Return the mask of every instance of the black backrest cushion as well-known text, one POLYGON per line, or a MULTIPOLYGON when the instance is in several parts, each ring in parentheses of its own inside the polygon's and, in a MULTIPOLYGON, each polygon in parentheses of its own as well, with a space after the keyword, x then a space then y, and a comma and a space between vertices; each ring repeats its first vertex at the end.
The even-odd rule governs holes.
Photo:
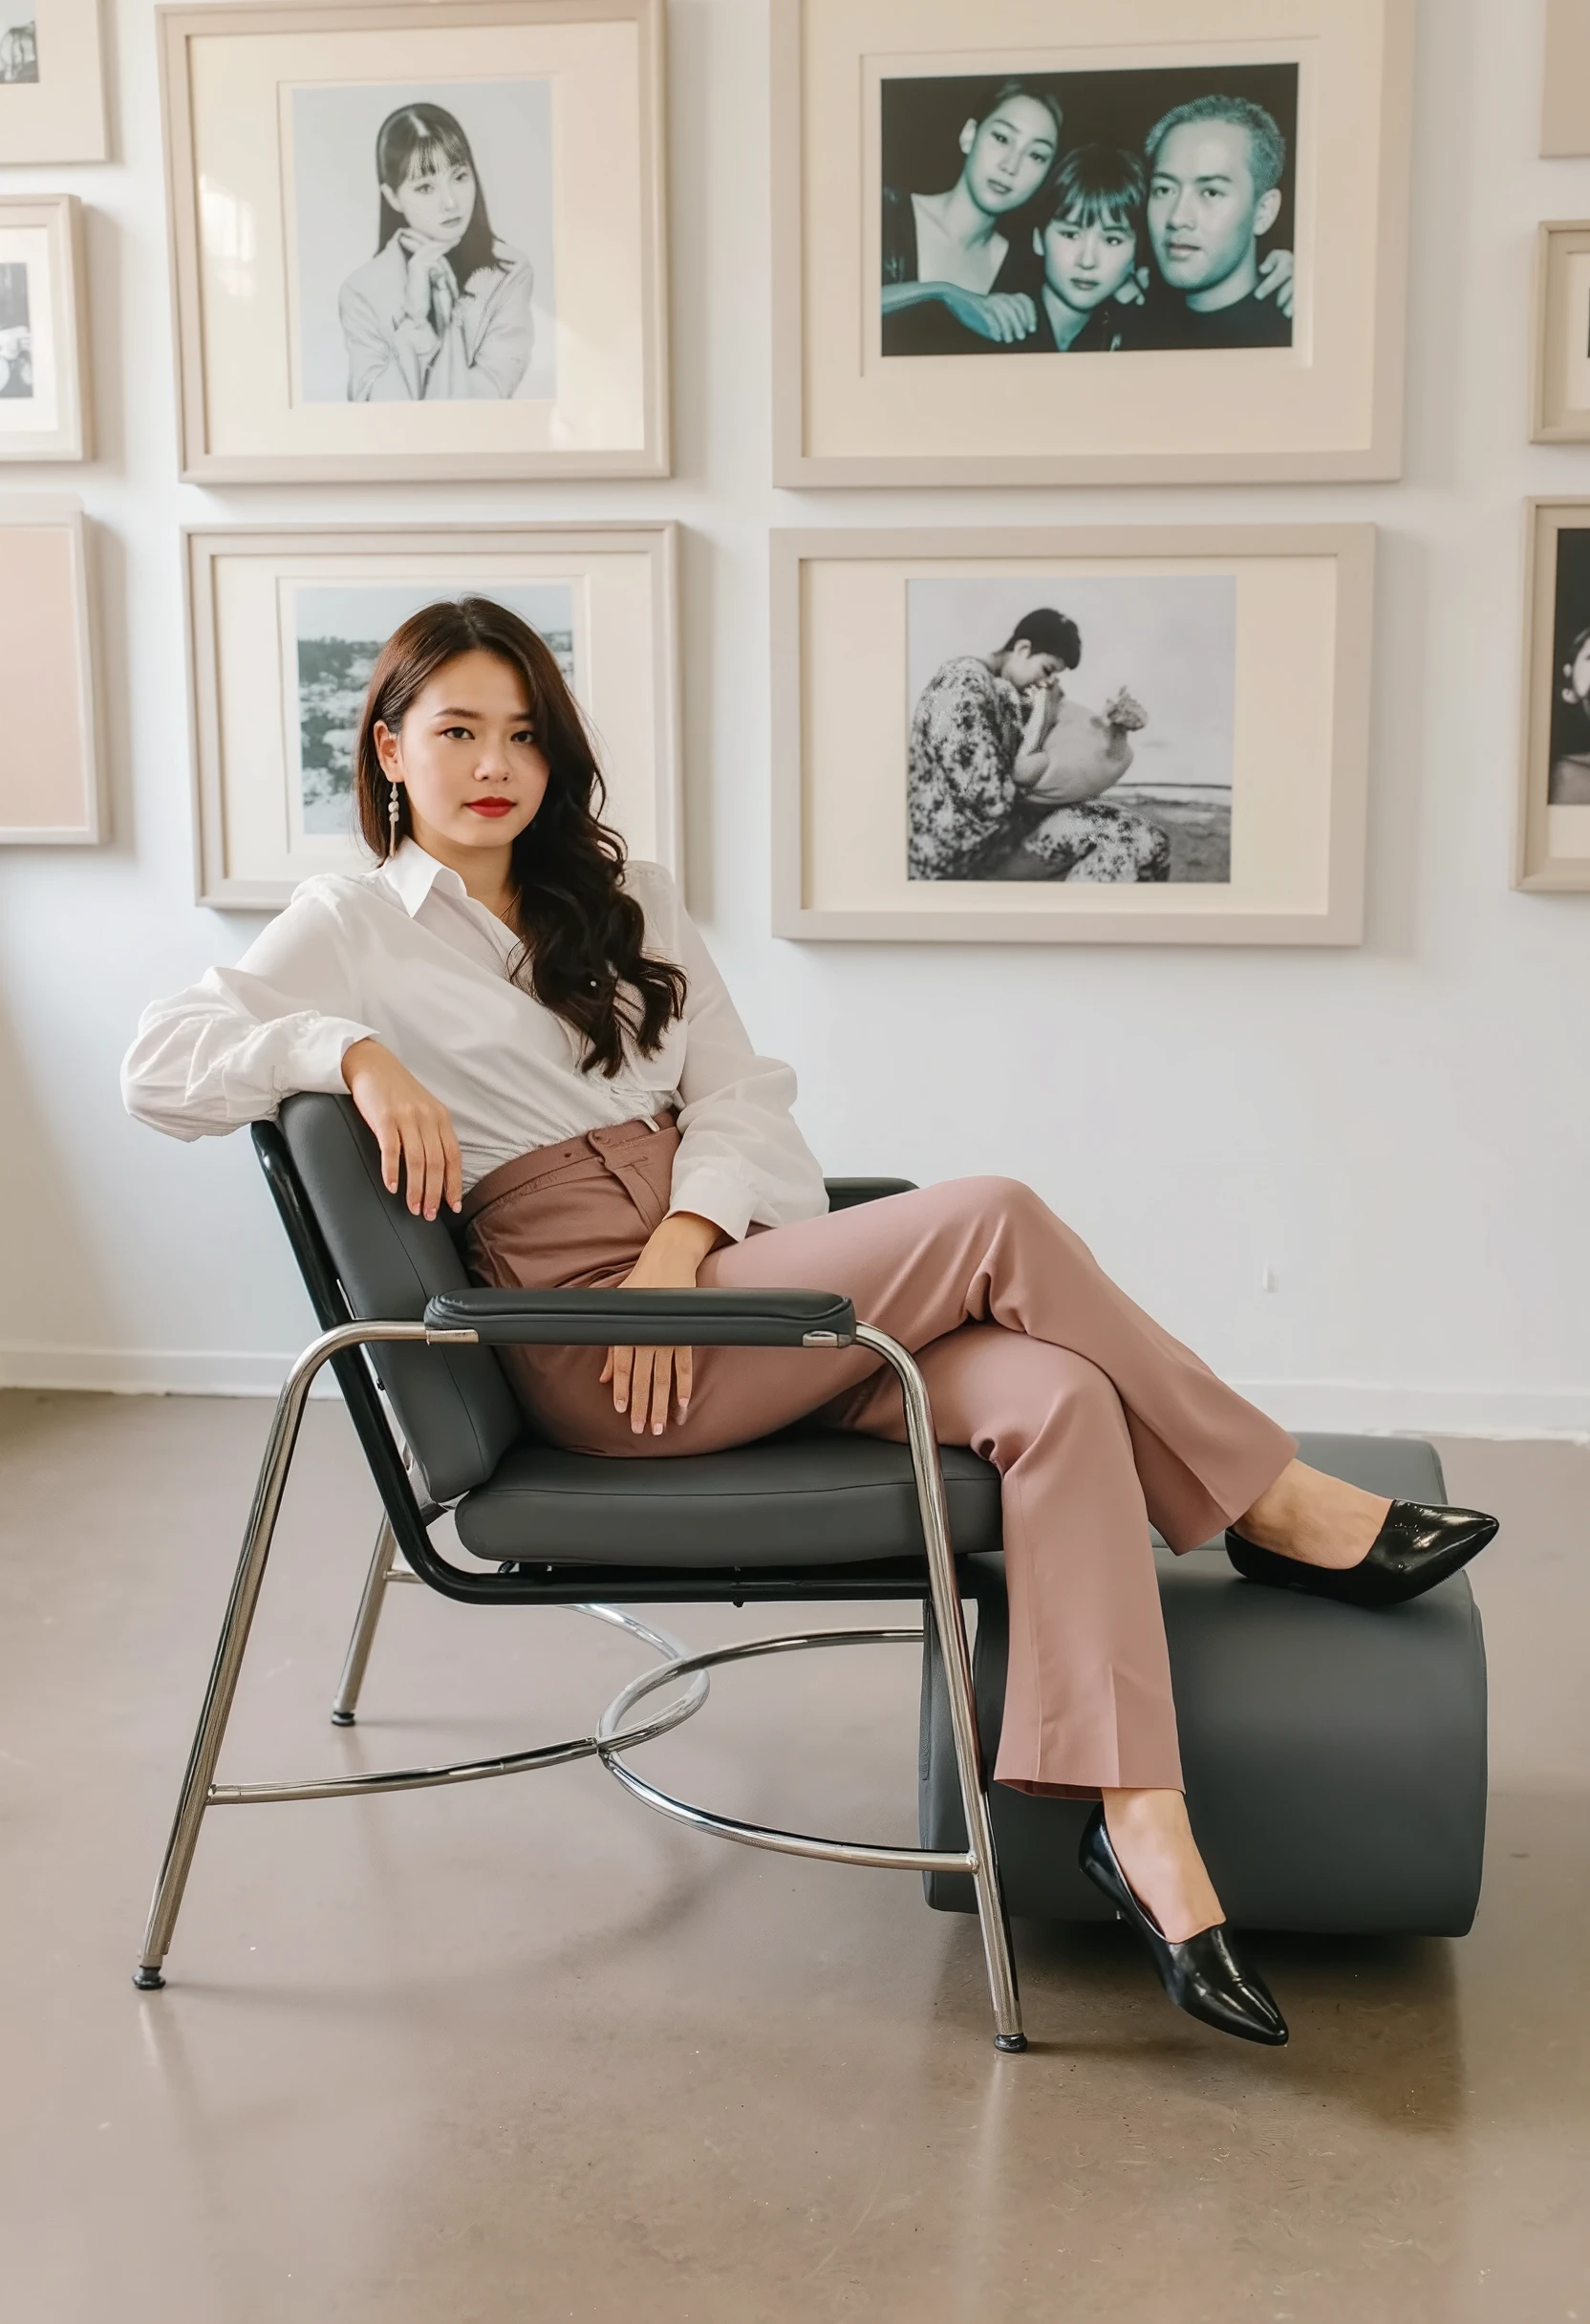
MULTIPOLYGON (((283 1102, 279 1126, 355 1318, 419 1321, 431 1295, 463 1286, 468 1280, 459 1247, 443 1221, 416 1217, 381 1183, 378 1147, 349 1098, 304 1092, 283 1102)), ((372 1347, 378 1376, 433 1497, 445 1502, 485 1482, 509 1446, 526 1431, 523 1415, 495 1356, 488 1348, 372 1347)))

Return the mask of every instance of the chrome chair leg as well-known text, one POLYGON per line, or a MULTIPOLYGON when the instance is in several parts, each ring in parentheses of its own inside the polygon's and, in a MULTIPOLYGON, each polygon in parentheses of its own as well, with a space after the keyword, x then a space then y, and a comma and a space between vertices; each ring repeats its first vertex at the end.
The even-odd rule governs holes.
POLYGON ((159 1990, 164 1983, 161 1966, 169 1946, 204 1813, 210 1802, 214 1775, 309 1391, 322 1365, 333 1355, 375 1339, 423 1343, 428 1337, 422 1324, 354 1324, 325 1333, 301 1353, 291 1368, 277 1400, 223 1626, 150 1912, 135 1983, 140 1990, 159 1990))
POLYGON ((388 1517, 382 1517, 331 1715, 331 1723, 342 1727, 355 1725, 358 1701, 388 1584, 393 1579, 398 1545, 388 1517))
POLYGON ((930 1402, 920 1371, 907 1349, 874 1327, 857 1323, 857 1340, 884 1357, 900 1382, 930 1576, 934 1615, 945 1671, 948 1701, 967 1832, 975 1861, 974 1880, 995 2022, 995 2047, 1012 2053, 1026 2049, 1005 1904, 997 1862, 978 1727, 970 1653, 949 1526, 947 1504, 930 1402))

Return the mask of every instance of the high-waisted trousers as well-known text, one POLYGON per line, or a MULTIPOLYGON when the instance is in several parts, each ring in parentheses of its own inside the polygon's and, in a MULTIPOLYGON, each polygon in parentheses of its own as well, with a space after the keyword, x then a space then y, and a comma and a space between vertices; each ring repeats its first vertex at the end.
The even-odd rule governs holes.
MULTIPOLYGON (((703 1287, 807 1287, 849 1295, 858 1315, 913 1352, 929 1389, 939 1441, 968 1446, 999 1471, 1011 1632, 1007 1689, 995 1779, 1030 1791, 1085 1797, 1106 1787, 1182 1788, 1170 1668, 1149 1531, 1150 1519, 1175 1551, 1195 1547, 1251 1506, 1294 1456, 1294 1441, 1162 1329, 1107 1278, 1080 1239, 1023 1183, 983 1176, 950 1182, 750 1236, 708 1255, 698 1276, 703 1287)), ((501 1350, 523 1405, 541 1433, 569 1449, 610 1456, 705 1453, 760 1437, 801 1419, 900 1441, 905 1432, 897 1381, 869 1350, 697 1348, 689 1414, 656 1437, 615 1411, 600 1347, 501 1350)), ((668 1115, 594 1130, 498 1168, 472 1188, 462 1206, 471 1273, 493 1287, 610 1287, 622 1283, 668 1207, 678 1131, 668 1115)))

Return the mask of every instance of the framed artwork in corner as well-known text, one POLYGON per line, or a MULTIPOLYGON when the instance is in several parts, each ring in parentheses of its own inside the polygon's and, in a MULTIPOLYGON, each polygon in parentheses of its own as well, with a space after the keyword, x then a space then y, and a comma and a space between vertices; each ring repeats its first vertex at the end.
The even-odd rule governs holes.
POLYGON ((48 164, 103 161, 108 155, 98 0, 0 0, 0 164, 48 164))
POLYGON ((1590 441, 1590 221, 1544 223, 1537 233, 1532 378, 1532 441, 1542 442, 1590 441))
POLYGON ((1538 892, 1590 891, 1590 498, 1531 500, 1526 512, 1526 607, 1522 735, 1516 810, 1513 886, 1538 892))
POLYGON ((1562 158, 1590 156, 1590 11, 1583 0, 1547 0, 1545 80, 1540 151, 1544 158, 1562 158))
POLYGON ((441 597, 486 596, 519 613, 549 645, 591 726, 608 790, 607 816, 635 855, 682 871, 676 588, 677 536, 673 526, 525 526, 194 528, 185 534, 199 901, 223 908, 277 909, 310 873, 368 868, 353 824, 352 750, 364 691, 381 644, 410 613, 441 597))
POLYGON ((102 782, 97 747, 88 550, 83 513, 77 501, 40 498, 0 497, 0 691, 8 709, 0 742, 0 845, 96 844, 103 835, 102 782))
POLYGON ((785 937, 906 941, 1349 945, 1362 941, 1374 527, 1371 526, 786 532, 774 534, 775 934, 785 937))
POLYGON ((310 0, 265 6, 245 4, 160 11, 183 476, 202 484, 279 480, 658 477, 669 473, 662 0, 310 0))
POLYGON ((774 468, 781 486, 1204 483, 1388 479, 1400 474, 1415 0, 1114 0, 1104 25, 1091 0, 988 0, 969 16, 962 0, 773 0, 774 468))
POLYGON ((79 207, 74 196, 0 197, 0 462, 82 461, 91 451, 87 396, 86 316, 79 207))

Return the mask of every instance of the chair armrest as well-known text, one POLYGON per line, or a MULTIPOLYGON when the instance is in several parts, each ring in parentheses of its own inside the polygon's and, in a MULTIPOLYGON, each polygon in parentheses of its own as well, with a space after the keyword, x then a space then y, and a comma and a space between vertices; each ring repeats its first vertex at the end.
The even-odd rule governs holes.
POLYGON ((830 1212, 838 1212, 907 1192, 917 1191, 914 1182, 900 1178, 875 1177, 837 1177, 825 1180, 830 1212))
POLYGON ((472 1331, 485 1345, 698 1345, 836 1346, 853 1345, 857 1323, 851 1301, 836 1293, 797 1289, 725 1290, 721 1289, 551 1289, 504 1290, 467 1288, 434 1295, 425 1308, 424 1325, 432 1331, 472 1331))

